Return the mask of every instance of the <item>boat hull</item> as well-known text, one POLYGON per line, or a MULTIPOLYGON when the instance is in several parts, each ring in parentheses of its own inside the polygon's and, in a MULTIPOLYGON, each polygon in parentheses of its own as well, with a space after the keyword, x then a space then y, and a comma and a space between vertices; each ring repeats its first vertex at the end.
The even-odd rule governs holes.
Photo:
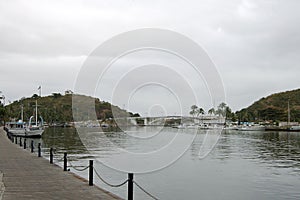
POLYGON ((291 126, 290 129, 292 131, 300 131, 300 126, 291 126))
POLYGON ((8 132, 15 136, 25 136, 25 128, 11 128, 13 129, 8 129, 8 132))
POLYGON ((242 127, 237 129, 237 130, 242 131, 264 131, 267 129, 263 126, 258 126, 256 127, 253 126, 249 127, 242 127))
POLYGON ((24 137, 41 137, 44 131, 44 129, 26 129, 24 137))

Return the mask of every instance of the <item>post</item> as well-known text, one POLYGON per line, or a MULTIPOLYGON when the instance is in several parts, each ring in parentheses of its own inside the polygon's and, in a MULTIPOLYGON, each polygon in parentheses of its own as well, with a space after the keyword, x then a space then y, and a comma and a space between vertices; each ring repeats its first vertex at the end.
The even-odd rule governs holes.
POLYGON ((20 136, 19 145, 22 146, 22 138, 20 136))
POLYGON ((38 157, 41 157, 41 143, 38 143, 38 157))
POLYGON ((26 139, 24 139, 24 149, 26 149, 26 139))
POLYGON ((93 160, 89 160, 89 186, 93 186, 93 160))
POLYGON ((35 141, 31 140, 31 153, 35 152, 34 151, 34 142, 35 141))
POLYGON ((15 144, 17 144, 17 136, 15 136, 15 144))
POLYGON ((53 148, 50 148, 50 164, 53 164, 53 148))
POLYGON ((133 173, 129 173, 128 176, 128 200, 133 200, 133 173))
POLYGON ((63 170, 66 171, 67 171, 67 153, 64 153, 64 165, 63 170))

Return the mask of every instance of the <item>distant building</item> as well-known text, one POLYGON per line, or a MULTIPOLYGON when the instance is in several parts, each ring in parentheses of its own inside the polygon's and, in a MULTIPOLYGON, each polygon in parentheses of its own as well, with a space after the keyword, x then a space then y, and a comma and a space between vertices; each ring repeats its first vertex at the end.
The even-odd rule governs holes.
POLYGON ((279 124, 277 125, 282 126, 289 126, 287 125, 294 126, 298 126, 299 124, 299 122, 288 122, 290 123, 286 122, 279 122, 279 124))
POLYGON ((65 93, 65 95, 69 94, 73 94, 73 91, 69 90, 66 90, 65 93))

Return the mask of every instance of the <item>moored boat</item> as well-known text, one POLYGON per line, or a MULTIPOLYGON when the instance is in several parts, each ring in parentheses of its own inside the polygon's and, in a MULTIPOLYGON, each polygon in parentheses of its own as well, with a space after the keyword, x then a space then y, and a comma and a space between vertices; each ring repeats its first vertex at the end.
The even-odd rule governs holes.
POLYGON ((15 136, 25 136, 25 122, 24 122, 21 120, 20 120, 16 122, 7 122, 6 125, 7 131, 15 136))
POLYGON ((242 126, 237 128, 237 130, 242 131, 265 131, 265 126, 259 125, 251 125, 247 126, 242 126))
POLYGON ((294 131, 300 131, 300 126, 298 125, 296 126, 291 126, 289 129, 289 130, 294 131))
POLYGON ((43 120, 41 116, 39 117, 40 121, 38 121, 37 101, 36 99, 35 117, 31 116, 29 120, 28 125, 25 130, 25 137, 41 137, 44 131, 43 120), (34 117, 35 119, 35 122, 33 122, 33 121, 34 117))
POLYGON ((15 136, 25 136, 26 123, 23 120, 23 115, 24 117, 23 110, 23 105, 21 105, 21 119, 17 121, 9 122, 6 123, 6 127, 8 132, 15 136))

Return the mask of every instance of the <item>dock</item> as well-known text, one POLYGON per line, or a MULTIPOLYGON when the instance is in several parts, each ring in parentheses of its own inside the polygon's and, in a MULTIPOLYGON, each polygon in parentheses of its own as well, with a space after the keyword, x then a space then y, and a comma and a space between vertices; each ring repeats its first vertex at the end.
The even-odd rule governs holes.
POLYGON ((109 200, 121 200, 121 198, 96 186, 89 186, 86 180, 78 176, 71 172, 64 172, 62 168, 56 165, 50 164, 48 160, 26 150, 19 146, 12 143, 6 136, 6 132, 0 126, 0 200, 57 200, 64 200, 89 199, 96 200, 94 199, 109 200))

